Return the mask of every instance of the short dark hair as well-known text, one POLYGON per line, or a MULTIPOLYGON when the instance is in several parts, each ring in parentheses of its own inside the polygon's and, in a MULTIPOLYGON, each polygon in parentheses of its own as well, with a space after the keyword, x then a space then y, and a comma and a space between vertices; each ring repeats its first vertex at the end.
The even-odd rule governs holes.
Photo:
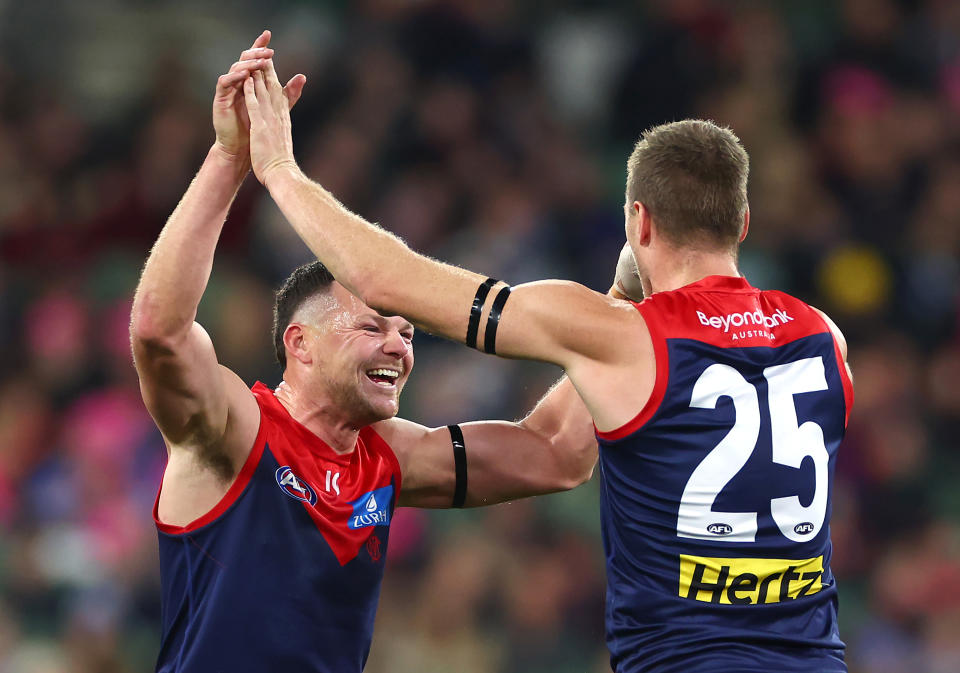
POLYGON ((681 246, 702 245, 736 248, 742 231, 747 204, 747 182, 749 171, 749 158, 738 137, 729 129, 708 121, 691 119, 659 125, 644 132, 629 158, 626 193, 628 205, 638 201, 646 207, 662 232, 673 244, 681 246))
POLYGON ((313 261, 296 268, 276 292, 273 327, 275 351, 276 358, 282 369, 286 368, 286 358, 283 334, 298 309, 305 301, 319 292, 328 290, 335 279, 326 267, 320 261, 313 261))

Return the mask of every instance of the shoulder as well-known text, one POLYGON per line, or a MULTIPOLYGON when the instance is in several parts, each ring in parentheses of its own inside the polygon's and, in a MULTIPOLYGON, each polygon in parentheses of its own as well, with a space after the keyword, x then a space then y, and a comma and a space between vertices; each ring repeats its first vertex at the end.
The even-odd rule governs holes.
POLYGON ((420 445, 425 441, 430 429, 415 423, 398 418, 390 418, 365 427, 360 432, 360 440, 364 442, 369 450, 387 457, 390 461, 397 463, 397 468, 402 470, 407 461, 407 457, 420 445))
POLYGON ((366 441, 378 442, 391 451, 403 464, 405 456, 412 451, 430 441, 439 432, 448 432, 446 428, 429 428, 411 421, 395 417, 372 424, 361 431, 361 437, 366 441))
POLYGON ((847 342, 842 332, 835 322, 823 311, 813 306, 808 307, 819 316, 825 323, 832 333, 837 342, 837 344, 844 359, 846 360, 848 355, 847 342))

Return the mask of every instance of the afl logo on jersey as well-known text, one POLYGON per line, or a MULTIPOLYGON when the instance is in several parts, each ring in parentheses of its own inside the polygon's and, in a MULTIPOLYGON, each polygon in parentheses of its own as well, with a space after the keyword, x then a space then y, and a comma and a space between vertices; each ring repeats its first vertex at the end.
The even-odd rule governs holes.
POLYGON ((814 524, 810 522, 805 522, 797 524, 794 528, 794 532, 798 534, 806 534, 814 531, 814 524))
POLYGON ((707 526, 707 531, 715 535, 725 536, 730 534, 734 531, 730 525, 722 523, 714 523, 707 526))
POLYGON ((275 474, 276 480, 278 484, 285 494, 295 499, 315 505, 317 501, 317 497, 316 493, 312 487, 304 481, 297 477, 289 466, 283 466, 278 468, 275 474))

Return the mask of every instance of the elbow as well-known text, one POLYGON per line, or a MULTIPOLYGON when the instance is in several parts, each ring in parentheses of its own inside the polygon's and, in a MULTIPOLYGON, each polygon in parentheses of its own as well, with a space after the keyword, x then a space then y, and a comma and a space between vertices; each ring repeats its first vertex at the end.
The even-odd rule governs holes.
POLYGON ((149 296, 137 296, 134 301, 129 328, 131 342, 135 350, 145 350, 159 352, 172 352, 175 346, 185 335, 192 323, 192 318, 184 324, 182 320, 174 320, 164 314, 151 300, 149 296))
MULTIPOLYGON (((571 490, 587 482, 592 478, 597 459, 597 448, 595 443, 588 448, 566 456, 566 460, 562 461, 559 471, 558 490, 571 490)), ((555 451, 561 452, 563 447, 555 447, 555 451)), ((565 455, 562 453, 555 453, 555 455, 565 455)))
POLYGON ((570 490, 582 485, 591 479, 594 471, 595 461, 591 461, 589 465, 585 466, 578 466, 578 469, 571 471, 567 478, 567 482, 563 490, 570 490))

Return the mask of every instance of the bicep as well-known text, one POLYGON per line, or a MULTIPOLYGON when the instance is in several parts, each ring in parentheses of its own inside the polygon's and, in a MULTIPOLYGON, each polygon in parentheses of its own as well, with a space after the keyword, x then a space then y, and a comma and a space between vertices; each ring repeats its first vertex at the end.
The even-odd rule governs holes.
POLYGON ((576 283, 565 281, 549 280, 523 284, 514 288, 502 311, 495 341, 497 354, 509 357, 538 360, 554 363, 569 370, 574 363, 585 360, 612 362, 622 355, 620 351, 623 341, 610 336, 623 331, 633 322, 642 321, 639 314, 630 304, 596 292, 576 283))
POLYGON ((397 417, 376 424, 375 429, 392 449, 400 465, 402 485, 398 502, 398 506, 436 508, 451 507, 456 482, 453 450, 450 433, 447 427, 429 428, 397 417))
MULTIPOLYGON (((588 416, 577 398, 582 413, 575 416, 581 423, 575 427, 565 424, 548 432, 534 426, 504 421, 479 421, 460 425, 464 439, 466 476, 466 507, 481 506, 568 489, 582 482, 584 473, 588 476, 594 459, 590 459, 586 472, 582 467, 584 451, 595 454, 596 448, 588 416)), ((378 425, 377 430, 392 447, 400 462, 403 484, 398 504, 404 506, 435 508, 451 508, 457 483, 453 444, 448 427, 429 429, 399 418, 378 425)))
POLYGON ((197 322, 180 338, 149 341, 133 337, 133 353, 143 399, 146 407, 166 439, 173 445, 188 444, 212 445, 224 436, 228 414, 228 402, 227 387, 209 335, 197 322))

